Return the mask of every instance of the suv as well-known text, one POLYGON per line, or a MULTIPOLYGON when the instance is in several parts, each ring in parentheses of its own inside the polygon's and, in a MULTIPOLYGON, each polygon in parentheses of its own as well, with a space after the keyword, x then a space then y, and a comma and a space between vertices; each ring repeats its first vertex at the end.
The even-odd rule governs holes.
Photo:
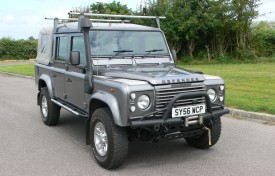
POLYGON ((115 168, 121 165, 126 158, 127 154, 129 141, 136 139, 143 141, 173 140, 180 138, 184 138, 188 144, 197 148, 205 149, 215 145, 221 134, 221 116, 230 112, 224 108, 225 87, 224 82, 220 77, 205 75, 200 72, 177 68, 175 64, 176 56, 174 51, 170 51, 163 33, 160 27, 159 19, 164 17, 91 14, 89 13, 83 14, 71 13, 71 15, 79 15, 77 19, 66 19, 70 20, 77 20, 77 22, 64 23, 65 19, 54 19, 54 27, 41 29, 39 37, 38 50, 35 67, 35 81, 38 88, 37 103, 40 107, 43 122, 48 126, 57 125, 61 107, 65 109, 86 121, 86 143, 91 145, 94 156, 99 165, 107 169, 115 168), (109 20, 89 19, 88 16, 100 16, 106 18, 141 18, 156 19, 157 27, 151 27, 132 24, 125 20, 109 20))

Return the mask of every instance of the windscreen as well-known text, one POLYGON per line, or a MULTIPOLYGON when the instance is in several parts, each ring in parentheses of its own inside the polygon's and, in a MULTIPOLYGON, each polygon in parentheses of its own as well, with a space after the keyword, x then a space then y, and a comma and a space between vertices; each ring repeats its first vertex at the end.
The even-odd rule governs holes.
POLYGON ((155 31, 149 32, 151 31, 90 31, 90 38, 91 50, 92 56, 137 56, 168 55, 168 51, 166 43, 163 36, 161 32, 155 31))

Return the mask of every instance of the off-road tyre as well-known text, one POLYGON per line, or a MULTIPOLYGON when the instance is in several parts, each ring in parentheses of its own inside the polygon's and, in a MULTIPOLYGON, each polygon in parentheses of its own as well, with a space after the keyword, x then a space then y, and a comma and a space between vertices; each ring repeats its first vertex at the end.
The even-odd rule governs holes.
POLYGON ((190 146, 201 149, 206 149, 215 145, 219 139, 220 138, 221 130, 221 121, 220 117, 215 120, 215 121, 214 120, 212 125, 210 125, 206 126, 210 129, 211 129, 211 145, 209 145, 209 143, 208 132, 206 131, 200 136, 199 137, 195 137, 185 138, 186 141, 190 146))
POLYGON ((44 86, 41 90, 40 99, 40 103, 39 101, 40 106, 40 110, 42 117, 42 119, 45 125, 49 126, 53 126, 58 124, 60 115, 60 106, 59 106, 52 102, 47 88, 45 87, 44 86), (45 101, 46 99, 47 109, 47 114, 43 113, 43 101, 45 101))
POLYGON ((100 108, 96 110, 95 111, 92 116, 90 126, 90 137, 91 145, 93 153, 94 156, 99 165, 106 169, 114 169, 120 166, 125 160, 127 156, 128 150, 128 141, 126 129, 121 127, 117 126, 114 122, 112 114, 109 109, 110 108, 100 108), (107 140, 108 148, 106 153, 105 156, 101 156, 97 150, 95 146, 94 134, 95 132, 95 127, 98 123, 103 125, 105 129, 107 140))

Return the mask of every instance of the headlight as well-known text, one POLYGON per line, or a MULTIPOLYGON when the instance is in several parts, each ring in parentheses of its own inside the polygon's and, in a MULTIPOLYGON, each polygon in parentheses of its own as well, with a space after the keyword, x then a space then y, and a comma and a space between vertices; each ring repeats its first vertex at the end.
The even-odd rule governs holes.
POLYGON ((146 95, 141 95, 138 99, 137 103, 138 107, 142 110, 144 110, 148 108, 150 104, 150 98, 146 95))
POLYGON ((207 91, 207 95, 208 94, 211 101, 212 102, 214 102, 216 99, 216 93, 214 89, 210 89, 207 91))

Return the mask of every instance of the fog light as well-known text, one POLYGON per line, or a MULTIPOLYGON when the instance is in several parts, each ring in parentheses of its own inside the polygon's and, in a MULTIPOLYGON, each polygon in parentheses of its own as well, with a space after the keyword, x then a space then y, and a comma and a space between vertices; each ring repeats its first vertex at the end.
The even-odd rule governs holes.
POLYGON ((131 112, 135 112, 136 108, 135 106, 131 106, 130 109, 131 112))
POLYGON ((222 102, 224 99, 224 97, 219 97, 219 100, 222 102))
POLYGON ((136 94, 134 93, 133 92, 130 96, 133 101, 136 97, 136 94))
POLYGON ((222 85, 220 87, 221 92, 222 91, 223 91, 225 87, 222 85))

